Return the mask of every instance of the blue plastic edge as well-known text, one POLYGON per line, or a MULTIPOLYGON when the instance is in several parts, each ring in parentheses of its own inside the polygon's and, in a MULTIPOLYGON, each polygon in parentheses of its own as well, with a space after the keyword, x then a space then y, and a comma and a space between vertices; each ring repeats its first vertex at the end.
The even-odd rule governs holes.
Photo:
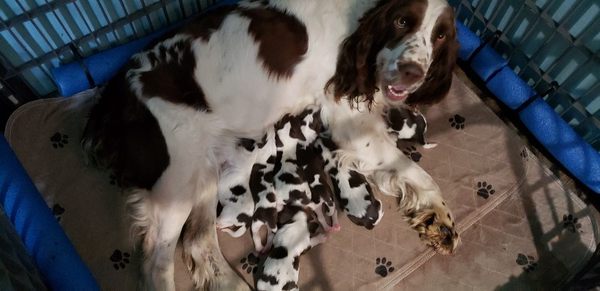
POLYGON ((480 47, 482 43, 479 37, 469 29, 463 24, 457 20, 456 22, 457 36, 459 40, 460 44, 459 51, 459 58, 465 61, 469 59, 476 50, 480 47))
POLYGON ((523 109, 519 114, 520 118, 525 125, 553 156, 566 168, 582 182, 595 192, 600 194, 600 154, 590 145, 584 140, 542 99, 536 98, 533 102, 523 109))
POLYGON ((484 44, 477 54, 473 56, 471 63, 472 68, 483 80, 487 82, 491 76, 498 72, 503 68, 507 66, 508 61, 500 55, 488 44, 484 44))
POLYGON ((486 84, 487 88, 499 99, 510 108, 514 110, 536 95, 536 92, 526 83, 509 67, 503 67, 500 71, 491 78, 486 84))
POLYGON ((22 240, 27 250, 32 257, 44 279, 44 281, 51 290, 100 290, 95 279, 78 254, 33 183, 3 136, 0 136, 0 192, 0 200, 7 216, 22 240))
POLYGON ((458 36, 462 54, 460 58, 466 61, 471 60, 470 64, 476 74, 485 81, 488 89, 501 101, 513 110, 520 109, 519 116, 521 120, 537 139, 571 174, 596 193, 600 193, 600 154, 589 144, 584 140, 542 99, 536 98, 536 92, 506 65, 509 63, 488 44, 473 39, 476 35, 461 23, 457 22, 458 36))

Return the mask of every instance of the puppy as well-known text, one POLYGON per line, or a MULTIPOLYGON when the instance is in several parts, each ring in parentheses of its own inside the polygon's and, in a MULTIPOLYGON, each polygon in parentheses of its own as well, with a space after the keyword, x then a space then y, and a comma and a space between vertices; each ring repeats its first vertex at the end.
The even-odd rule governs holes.
POLYGON ((324 147, 321 139, 318 139, 306 149, 299 149, 297 154, 299 163, 302 167, 304 171, 304 175, 307 179, 311 194, 311 199, 309 203, 302 205, 313 210, 317 216, 319 222, 326 232, 332 231, 336 232, 341 229, 337 217, 337 211, 335 203, 335 196, 333 183, 326 166, 334 165, 331 159, 331 154, 328 149, 324 147), (331 218, 331 226, 329 223, 327 217, 331 218))
POLYGON ((302 207, 290 205, 285 205, 278 216, 278 229, 273 241, 273 247, 264 263, 263 267, 259 269, 256 286, 257 290, 298 290, 299 260, 301 255, 313 247, 324 242, 327 237, 325 234, 317 234, 318 224, 311 222, 312 217, 309 210, 302 207))
POLYGON ((258 174, 262 173, 255 169, 262 167, 256 165, 262 165, 266 166, 268 158, 264 157, 272 148, 267 147, 267 135, 265 135, 262 141, 257 141, 245 138, 239 139, 238 143, 230 143, 223 146, 227 152, 227 160, 222 164, 218 187, 217 224, 217 228, 229 234, 233 237, 240 237, 250 227, 255 210, 255 202, 252 195, 252 189, 255 192, 261 192, 257 188, 264 184, 265 189, 270 185, 266 183, 261 183, 262 176, 254 177, 250 178, 252 173, 258 174), (251 181, 258 180, 258 183, 253 183, 251 188, 251 181), (264 164, 259 162, 264 160, 264 164))
POLYGON ((426 143, 425 136, 427 129, 427 122, 423 114, 417 110, 412 110, 405 107, 393 107, 384 109, 384 118, 388 127, 387 131, 398 139, 405 140, 411 140, 417 142, 427 149, 433 148, 438 145, 435 143, 426 143))
POLYGON ((335 167, 331 172, 332 178, 336 190, 337 200, 341 209, 343 209, 350 220, 357 225, 362 226, 370 230, 374 228, 379 222, 383 216, 383 213, 381 201, 374 196, 373 190, 366 177, 362 174, 355 170, 341 171, 335 167))

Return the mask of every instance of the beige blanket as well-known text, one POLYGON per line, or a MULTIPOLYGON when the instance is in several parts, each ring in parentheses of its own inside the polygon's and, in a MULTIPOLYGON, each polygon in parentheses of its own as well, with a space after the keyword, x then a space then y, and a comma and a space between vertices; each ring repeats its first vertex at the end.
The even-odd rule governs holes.
MULTIPOLYGON (((340 214, 341 232, 333 234, 327 242, 311 250, 301 258, 300 275, 300 289, 307 290, 405 289, 410 290, 481 290, 526 288, 543 289, 554 288, 565 282, 587 262, 598 244, 598 227, 593 209, 562 188, 557 179, 532 156, 517 135, 501 121, 457 77, 447 99, 425 112, 429 123, 428 141, 440 144, 434 149, 426 149, 411 145, 402 146, 402 150, 416 161, 436 179, 456 217, 463 241, 454 256, 440 256, 424 246, 398 213, 395 198, 382 196, 385 214, 380 224, 370 231, 354 225, 340 214)), ((134 290, 138 276, 139 254, 133 248, 129 237, 123 197, 110 174, 84 165, 79 142, 88 109, 94 98, 94 90, 73 97, 34 101, 23 106, 11 116, 4 134, 70 238, 104 290, 134 290)), ((250 282, 260 260, 249 253, 253 247, 248 234, 236 240, 221 232, 219 237, 223 252, 233 267, 250 282)), ((176 273, 178 290, 191 290, 191 282, 184 266, 178 260, 176 273)))

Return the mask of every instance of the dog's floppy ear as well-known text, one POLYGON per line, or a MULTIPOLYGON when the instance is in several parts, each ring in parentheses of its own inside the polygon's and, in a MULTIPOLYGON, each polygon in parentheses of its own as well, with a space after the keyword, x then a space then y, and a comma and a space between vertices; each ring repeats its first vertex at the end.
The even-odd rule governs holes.
POLYGON ((364 17, 360 19, 358 28, 354 33, 344 40, 340 48, 335 75, 327 82, 325 89, 332 90, 337 102, 343 97, 347 97, 352 106, 361 102, 368 102, 369 106, 373 100, 373 96, 378 89, 376 86, 376 59, 378 51, 385 45, 384 38, 380 33, 385 27, 385 22, 386 6, 383 10, 379 5, 366 13, 364 17))
POLYGON ((441 46, 434 55, 434 59, 428 71, 424 84, 420 86, 417 91, 409 95, 406 101, 406 103, 412 106, 417 105, 427 105, 436 103, 440 101, 446 96, 450 89, 452 81, 452 74, 455 67, 458 54, 459 45, 456 39, 456 30, 453 26, 452 32, 448 36, 448 41, 441 46))

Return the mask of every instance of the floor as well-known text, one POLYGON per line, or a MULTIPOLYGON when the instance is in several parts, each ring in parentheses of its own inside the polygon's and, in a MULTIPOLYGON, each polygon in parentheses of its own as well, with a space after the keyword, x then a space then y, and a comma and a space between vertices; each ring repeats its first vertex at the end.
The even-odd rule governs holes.
MULTIPOLYGON (((600 211, 600 195, 596 194, 576 179, 547 151, 544 148, 520 121, 516 113, 503 104, 498 101, 473 71, 466 64, 459 62, 459 68, 455 70, 455 74, 472 90, 476 93, 489 108, 508 126, 514 129, 517 133, 529 147, 530 151, 559 178, 565 188, 571 191, 588 204, 593 205, 596 209, 600 211)), ((572 284, 577 285, 581 278, 593 275, 598 281, 597 286, 595 290, 600 290, 600 251, 597 250, 595 256, 584 270, 573 280, 572 284)))

